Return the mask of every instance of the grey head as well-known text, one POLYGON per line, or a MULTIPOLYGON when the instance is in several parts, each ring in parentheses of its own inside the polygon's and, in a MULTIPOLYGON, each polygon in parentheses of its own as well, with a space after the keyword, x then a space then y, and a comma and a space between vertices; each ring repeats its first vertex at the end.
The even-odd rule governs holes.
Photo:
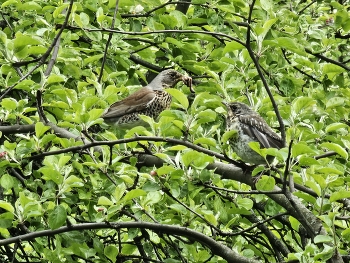
POLYGON ((185 85, 186 85, 190 88, 191 92, 194 92, 192 88, 192 80, 190 77, 182 75, 182 74, 172 69, 168 69, 161 72, 146 86, 153 88, 151 89, 156 90, 160 90, 164 88, 173 88, 179 81, 183 81, 185 85))
POLYGON ((258 115, 258 116, 260 115, 253 110, 247 105, 243 103, 239 102, 235 102, 227 103, 224 102, 229 112, 230 113, 235 116, 250 115, 258 115))

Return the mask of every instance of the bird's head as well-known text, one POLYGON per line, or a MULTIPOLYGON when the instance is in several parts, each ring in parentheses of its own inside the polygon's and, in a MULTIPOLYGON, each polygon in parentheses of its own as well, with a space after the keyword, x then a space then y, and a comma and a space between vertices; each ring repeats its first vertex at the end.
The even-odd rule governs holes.
POLYGON ((233 102, 229 103, 223 102, 223 104, 227 107, 228 113, 228 115, 238 116, 242 115, 253 114, 256 113, 248 107, 246 104, 238 102, 233 102))
POLYGON ((192 93, 195 91, 192 88, 192 78, 188 76, 185 76, 174 70, 170 69, 161 72, 155 77, 149 85, 153 88, 159 87, 166 88, 173 88, 179 81, 183 81, 185 85, 189 87, 192 93))

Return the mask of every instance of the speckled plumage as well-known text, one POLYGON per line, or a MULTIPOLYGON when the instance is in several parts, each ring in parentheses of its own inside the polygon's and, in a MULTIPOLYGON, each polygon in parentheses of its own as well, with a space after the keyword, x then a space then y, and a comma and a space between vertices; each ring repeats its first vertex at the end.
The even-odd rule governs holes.
MULTIPOLYGON (((232 103, 226 104, 228 113, 226 121, 226 126, 227 130, 237 130, 238 135, 231 140, 230 144, 232 148, 236 153, 244 162, 254 164, 262 164, 267 163, 265 159, 249 147, 249 142, 259 142, 261 148, 275 148, 279 149, 283 147, 282 139, 272 130, 261 116, 246 105, 239 102, 234 102, 232 103)), ((272 157, 268 155, 268 162, 272 161, 272 157)))
POLYGON ((146 124, 139 118, 139 115, 146 115, 153 118, 157 118, 162 111, 169 108, 172 100, 171 95, 164 90, 164 88, 173 88, 179 81, 183 81, 191 90, 192 93, 192 79, 189 77, 181 74, 174 70, 165 70, 157 75, 149 84, 122 100, 114 103, 110 107, 102 116, 106 123, 112 125, 116 126, 119 128, 130 128, 141 125, 142 126, 146 124))

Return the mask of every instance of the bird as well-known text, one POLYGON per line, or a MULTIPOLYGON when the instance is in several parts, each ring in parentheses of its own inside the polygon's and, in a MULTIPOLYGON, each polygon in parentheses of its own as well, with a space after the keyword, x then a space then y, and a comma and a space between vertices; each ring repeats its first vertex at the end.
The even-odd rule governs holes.
POLYGON ((236 102, 227 103, 223 102, 227 108, 226 131, 235 130, 238 132, 229 142, 233 150, 240 158, 243 162, 253 164, 266 164, 266 161, 270 163, 273 161, 274 156, 267 156, 267 160, 252 149, 249 145, 250 142, 259 142, 261 148, 275 148, 279 149, 284 147, 283 141, 279 135, 275 133, 272 129, 260 115, 244 103, 236 102))
POLYGON ((147 124, 139 118, 139 114, 146 115, 155 119, 163 111, 169 108, 172 100, 172 96, 163 89, 168 88, 173 88, 179 81, 183 81, 185 85, 189 87, 191 92, 194 93, 192 86, 192 78, 188 76, 185 76, 178 72, 172 69, 168 69, 161 72, 147 85, 122 100, 113 103, 105 113, 101 116, 107 124, 123 129, 129 129, 138 126, 143 126, 147 124))

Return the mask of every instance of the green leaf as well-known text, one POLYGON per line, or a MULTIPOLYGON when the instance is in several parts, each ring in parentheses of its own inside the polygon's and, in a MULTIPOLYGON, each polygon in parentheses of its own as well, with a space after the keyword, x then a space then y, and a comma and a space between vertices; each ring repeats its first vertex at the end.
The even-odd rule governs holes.
POLYGON ((51 129, 51 127, 50 126, 46 126, 41 122, 37 122, 35 125, 35 127, 36 137, 39 138, 47 131, 51 129))
POLYGON ((308 97, 298 97, 300 98, 296 98, 292 103, 292 107, 293 111, 297 114, 299 114, 303 111, 301 110, 307 109, 315 104, 315 102, 312 98, 308 97))
POLYGON ((0 208, 1 208, 12 213, 14 213, 14 208, 11 204, 4 201, 0 200, 0 208))
POLYGON ((305 182, 305 185, 310 188, 319 196, 321 196, 321 188, 319 184, 313 181, 309 180, 305 182))
POLYGON ((0 178, 0 183, 1 187, 2 187, 7 190, 7 189, 11 189, 13 186, 14 188, 15 180, 13 177, 6 173, 7 174, 2 175, 0 178))
POLYGON ((85 27, 89 25, 89 16, 85 13, 82 12, 78 15, 80 16, 80 20, 83 26, 85 26, 85 27))
MULTIPOLYGON (((326 181, 322 175, 318 174, 314 174, 310 175, 312 176, 317 184, 321 189, 325 189, 327 186, 327 185, 326 181)), ((316 192, 318 192, 317 190, 316 192)))
POLYGON ((216 140, 212 138, 206 138, 202 137, 197 139, 192 143, 199 145, 205 145, 209 146, 216 147, 216 140))
POLYGON ((319 243, 323 243, 332 242, 333 240, 333 238, 332 237, 327 235, 328 236, 324 235, 318 235, 314 238, 314 242, 317 244, 319 243))
POLYGON ((123 196, 126 190, 126 185, 123 183, 122 183, 118 185, 115 190, 113 194, 114 197, 116 201, 119 201, 123 196))
POLYGON ((327 100, 326 101, 326 107, 327 109, 330 108, 341 106, 343 106, 345 102, 345 99, 342 97, 333 97, 327 100))
POLYGON ((2 107, 3 107, 8 110, 15 110, 17 107, 17 101, 15 99, 11 98, 4 98, 1 102, 2 107))
POLYGON ((65 193, 71 191, 72 188, 77 187, 83 187, 84 185, 83 180, 74 175, 72 175, 65 179, 64 182, 65 188, 63 189, 65 193))
POLYGON ((311 157, 303 156, 301 156, 299 160, 299 165, 304 166, 319 165, 320 165, 319 161, 311 157))
POLYGON ((30 2, 26 2, 22 4, 17 4, 17 10, 24 10, 28 11, 31 10, 38 11, 42 9, 42 7, 37 3, 33 1, 28 1, 30 2))
POLYGON ((269 176, 263 175, 258 181, 256 184, 256 186, 257 190, 264 191, 272 191, 274 189, 275 185, 275 180, 274 178, 269 176))
POLYGON ((37 170, 43 174, 42 180, 43 179, 48 181, 51 180, 57 184, 58 185, 62 184, 63 180, 63 176, 56 170, 52 169, 54 168, 46 167, 41 167, 41 168, 37 170))
POLYGON ((296 91, 297 90, 295 85, 293 81, 289 78, 288 77, 284 77, 281 82, 280 84, 280 88, 283 93, 287 96, 289 96, 293 95, 296 91))
POLYGON ((299 143, 293 145, 292 148, 292 156, 295 157, 299 156, 303 154, 315 154, 315 151, 313 150, 303 142, 299 142, 299 143))
POLYGON ((170 88, 165 90, 175 99, 181 104, 182 108, 186 110, 188 108, 189 104, 187 97, 183 94, 180 90, 171 88, 170 90, 170 88))
POLYGON ((295 53, 302 56, 307 56, 307 54, 304 49, 302 45, 298 44, 295 39, 296 38, 288 37, 280 37, 276 39, 277 42, 279 47, 286 49, 295 53))
POLYGON ((257 33, 259 37, 259 39, 263 40, 271 28, 273 24, 274 24, 279 20, 276 18, 272 19, 270 19, 266 21, 265 22, 262 28, 261 29, 259 28, 256 29, 257 33))
POLYGON ((102 197, 99 197, 97 204, 98 205, 109 206, 113 205, 113 202, 111 200, 104 196, 100 196, 102 197))
POLYGON ((214 161, 213 157, 198 152, 193 150, 189 150, 182 155, 182 159, 185 166, 187 166, 191 165, 197 168, 201 169, 205 168, 208 164, 214 161))
POLYGON ((263 148, 263 150, 260 146, 260 143, 258 142, 251 142, 247 145, 249 145, 249 147, 260 155, 264 157, 266 157, 266 149, 263 148))
POLYGON ((174 38, 168 37, 165 39, 166 42, 174 45, 178 47, 182 47, 184 44, 184 43, 174 38))
POLYGON ((348 158, 348 154, 346 150, 344 148, 337 144, 333 143, 325 142, 327 143, 323 143, 319 146, 327 148, 329 150, 334 151, 345 159, 347 160, 348 158))
POLYGON ((176 170, 173 166, 163 165, 163 166, 157 169, 157 174, 160 176, 165 174, 169 174, 174 171, 176 170))
POLYGON ((7 0, 9 1, 5 1, 1 6, 3 8, 4 8, 11 5, 19 3, 18 2, 18 0, 7 0))
POLYGON ((89 56, 85 59, 84 60, 84 65, 86 65, 92 63, 96 61, 99 61, 103 56, 103 54, 98 54, 100 55, 89 56))
POLYGON ((265 11, 270 11, 274 5, 273 1, 271 0, 260 0, 261 6, 265 11))
POLYGON ((341 73, 346 71, 345 69, 337 65, 329 63, 327 63, 323 65, 323 74, 332 73, 341 73))
POLYGON ((240 50, 246 47, 241 44, 235 41, 232 41, 226 44, 224 49, 223 52, 225 54, 229 52, 237 50, 240 50))
POLYGON ((213 214, 211 210, 209 213, 204 213, 204 218, 210 222, 211 224, 216 225, 218 224, 217 220, 213 214))
POLYGON ((53 230, 58 228, 65 224, 67 217, 67 213, 65 209, 62 205, 59 205, 55 207, 55 209, 50 213, 49 214, 48 221, 49 227, 53 230))
POLYGON ((253 207, 253 201, 251 199, 247 198, 241 198, 237 200, 237 206, 240 208, 244 208, 248 210, 252 209, 253 207))
POLYGON ((206 110, 199 112, 197 116, 196 115, 196 119, 198 119, 197 123, 199 124, 212 122, 216 120, 217 115, 216 112, 210 109, 206 109, 206 110))
POLYGON ((35 84, 35 82, 31 80, 26 79, 28 80, 24 80, 17 85, 16 84, 15 89, 20 90, 25 90, 29 91, 35 88, 37 88, 37 84, 35 84))
POLYGON ((67 163, 68 162, 69 162, 72 157, 71 156, 63 155, 61 156, 60 156, 58 164, 58 166, 63 168, 67 163))
POLYGON ((118 256, 119 252, 118 248, 117 247, 112 245, 109 245, 104 248, 104 252, 105 256, 111 260, 112 262, 116 262, 116 257, 118 256))
POLYGON ((350 239, 350 228, 346 228, 341 234, 343 238, 345 238, 348 242, 350 239))
POLYGON ((176 19, 176 25, 174 26, 178 27, 182 28, 182 27, 186 26, 187 22, 187 16, 181 12, 177 10, 174 10, 172 11, 168 14, 176 19))
POLYGON ((238 135, 238 131, 236 130, 229 130, 231 131, 226 131, 222 136, 222 140, 221 140, 223 145, 226 145, 229 141, 230 140, 233 138, 236 138, 238 135))
POLYGON ((177 25, 177 21, 176 17, 169 15, 165 15, 167 14, 163 15, 162 15, 159 17, 160 21, 161 22, 166 26, 170 28, 175 28, 177 25))
POLYGON ((25 47, 23 46, 32 45, 40 45, 42 42, 43 41, 39 38, 29 35, 25 35, 21 33, 17 33, 14 42, 14 47, 18 49, 25 47))
POLYGON ((51 84, 55 83, 64 82, 66 81, 66 77, 62 75, 50 74, 50 75, 47 79, 47 84, 51 84))
POLYGON ((331 194, 329 201, 332 202, 342 199, 345 199, 350 197, 350 191, 341 190, 336 192, 335 192, 331 194))
POLYGON ((327 133, 335 131, 338 131, 340 129, 349 127, 348 126, 348 125, 344 123, 332 123, 328 125, 325 130, 326 132, 327 133))
POLYGON ((145 191, 141 189, 134 189, 132 190, 126 194, 122 200, 125 202, 138 197, 147 195, 146 191, 145 191))
POLYGON ((289 216, 289 220, 293 229, 296 231, 299 231, 300 223, 297 219, 291 216, 289 216))

